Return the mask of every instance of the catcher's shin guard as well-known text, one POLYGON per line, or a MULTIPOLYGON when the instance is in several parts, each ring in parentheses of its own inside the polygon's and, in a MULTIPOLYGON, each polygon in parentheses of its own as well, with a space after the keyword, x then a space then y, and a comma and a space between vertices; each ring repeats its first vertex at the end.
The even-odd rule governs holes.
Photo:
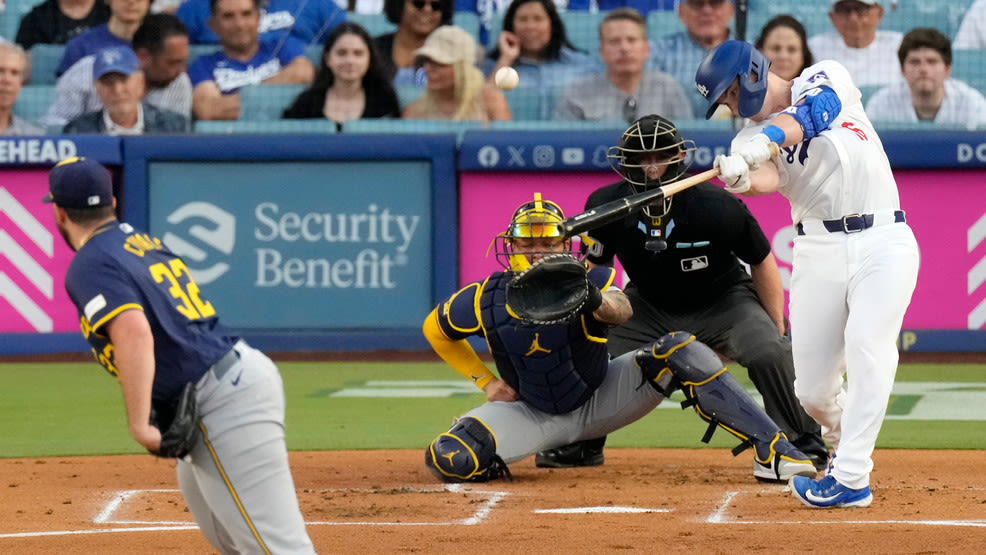
POLYGON ((425 463, 429 470, 441 480, 452 483, 465 482, 484 482, 496 479, 504 475, 511 477, 506 465, 496 454, 496 440, 489 428, 481 421, 472 417, 465 417, 458 420, 449 431, 439 435, 428 447, 425 454, 425 463))
POLYGON ((723 365, 716 353, 687 332, 671 332, 651 345, 638 350, 635 356, 636 363, 649 383, 665 396, 680 388, 686 397, 681 408, 693 406, 700 417, 710 424, 702 440, 707 444, 718 425, 744 442, 732 450, 735 456, 752 445, 756 450, 755 460, 764 470, 754 475, 767 480, 766 472, 782 472, 781 467, 794 467, 795 473, 808 471, 811 464, 809 458, 791 444, 777 426, 723 365), (657 383, 668 374, 672 375, 668 387, 662 388, 657 383))

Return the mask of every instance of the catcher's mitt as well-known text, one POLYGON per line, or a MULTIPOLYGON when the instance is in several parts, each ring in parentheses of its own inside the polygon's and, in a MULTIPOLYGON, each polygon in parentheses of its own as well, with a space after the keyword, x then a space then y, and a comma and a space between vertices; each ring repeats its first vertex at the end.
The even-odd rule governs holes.
POLYGON ((600 306, 602 299, 600 291, 588 278, 585 266, 571 254, 553 254, 542 258, 514 277, 509 283, 506 289, 506 300, 508 305, 519 317, 528 322, 536 324, 552 324, 568 320, 583 310, 593 311, 600 306))
POLYGON ((188 382, 181 393, 170 425, 156 422, 156 414, 152 411, 151 424, 161 428, 162 425, 166 425, 168 429, 162 429, 161 441, 158 451, 150 451, 153 455, 164 458, 181 458, 189 454, 201 435, 194 383, 188 382))

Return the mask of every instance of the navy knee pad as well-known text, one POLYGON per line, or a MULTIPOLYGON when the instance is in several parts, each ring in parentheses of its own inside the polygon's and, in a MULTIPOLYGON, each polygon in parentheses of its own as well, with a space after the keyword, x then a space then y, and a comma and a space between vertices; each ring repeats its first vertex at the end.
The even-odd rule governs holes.
POLYGON ((506 465, 496 454, 496 440, 490 429, 481 421, 472 417, 465 417, 458 420, 449 431, 439 435, 428 447, 425 454, 425 463, 429 470, 441 480, 452 483, 467 482, 484 482, 498 478, 504 474, 509 475, 506 465))

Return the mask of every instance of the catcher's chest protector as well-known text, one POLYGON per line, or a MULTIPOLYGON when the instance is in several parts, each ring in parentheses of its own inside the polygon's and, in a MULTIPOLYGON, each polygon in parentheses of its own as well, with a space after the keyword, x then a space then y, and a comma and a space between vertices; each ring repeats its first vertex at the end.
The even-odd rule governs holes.
POLYGON ((581 316, 569 322, 549 325, 531 325, 511 316, 506 309, 505 289, 510 277, 502 272, 490 276, 480 298, 481 321, 494 360, 502 378, 530 405, 549 414, 563 414, 578 408, 589 399, 604 379, 608 366, 608 354, 605 342, 591 341, 586 337, 581 316))

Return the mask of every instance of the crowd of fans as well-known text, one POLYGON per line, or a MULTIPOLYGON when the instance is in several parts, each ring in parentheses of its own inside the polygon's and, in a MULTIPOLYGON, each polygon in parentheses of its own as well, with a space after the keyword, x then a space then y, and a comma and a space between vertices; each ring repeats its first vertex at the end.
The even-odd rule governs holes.
MULTIPOLYGON (((282 109, 284 119, 326 118, 342 129, 344 122, 371 117, 485 122, 514 119, 511 107, 528 97, 537 99, 539 120, 632 121, 641 114, 658 113, 677 121, 703 117, 707 103, 694 86, 694 71, 708 51, 734 36, 735 6, 731 0, 599 0, 592 4, 578 0, 364 0, 107 0, 43 0, 22 18, 14 41, 0 43, 0 128, 4 135, 51 133, 100 133, 118 135, 191 132, 195 120, 242 120, 241 88, 295 83, 304 89, 282 109), (37 44, 64 44, 52 103, 40 121, 30 122, 13 115, 21 85, 31 80, 29 50, 37 44), (564 24, 564 10, 600 9, 598 52, 585 51, 564 24), (674 9, 681 30, 648 37, 648 12, 674 9), (375 37, 346 14, 381 12, 396 29, 375 37), (518 71, 521 86, 506 94, 493 85, 492 74, 508 65, 518 71), (453 25, 455 10, 476 12, 482 28, 468 31, 453 25), (215 49, 189 60, 198 45, 213 45, 215 49), (493 18, 499 30, 480 43, 493 18), (319 58, 310 60, 311 46, 321 47, 319 58)), ((975 0, 967 10, 953 42, 943 31, 919 25, 906 32, 879 28, 890 3, 877 0, 835 0, 828 6, 829 30, 809 36, 804 23, 792 15, 780 14, 751 32, 752 41, 772 62, 770 71, 791 80, 815 60, 834 59, 848 68, 857 86, 866 91, 867 111, 875 122, 927 122, 971 128, 986 126, 986 100, 981 91, 952 77, 952 49, 986 49, 986 0, 975 0)))

